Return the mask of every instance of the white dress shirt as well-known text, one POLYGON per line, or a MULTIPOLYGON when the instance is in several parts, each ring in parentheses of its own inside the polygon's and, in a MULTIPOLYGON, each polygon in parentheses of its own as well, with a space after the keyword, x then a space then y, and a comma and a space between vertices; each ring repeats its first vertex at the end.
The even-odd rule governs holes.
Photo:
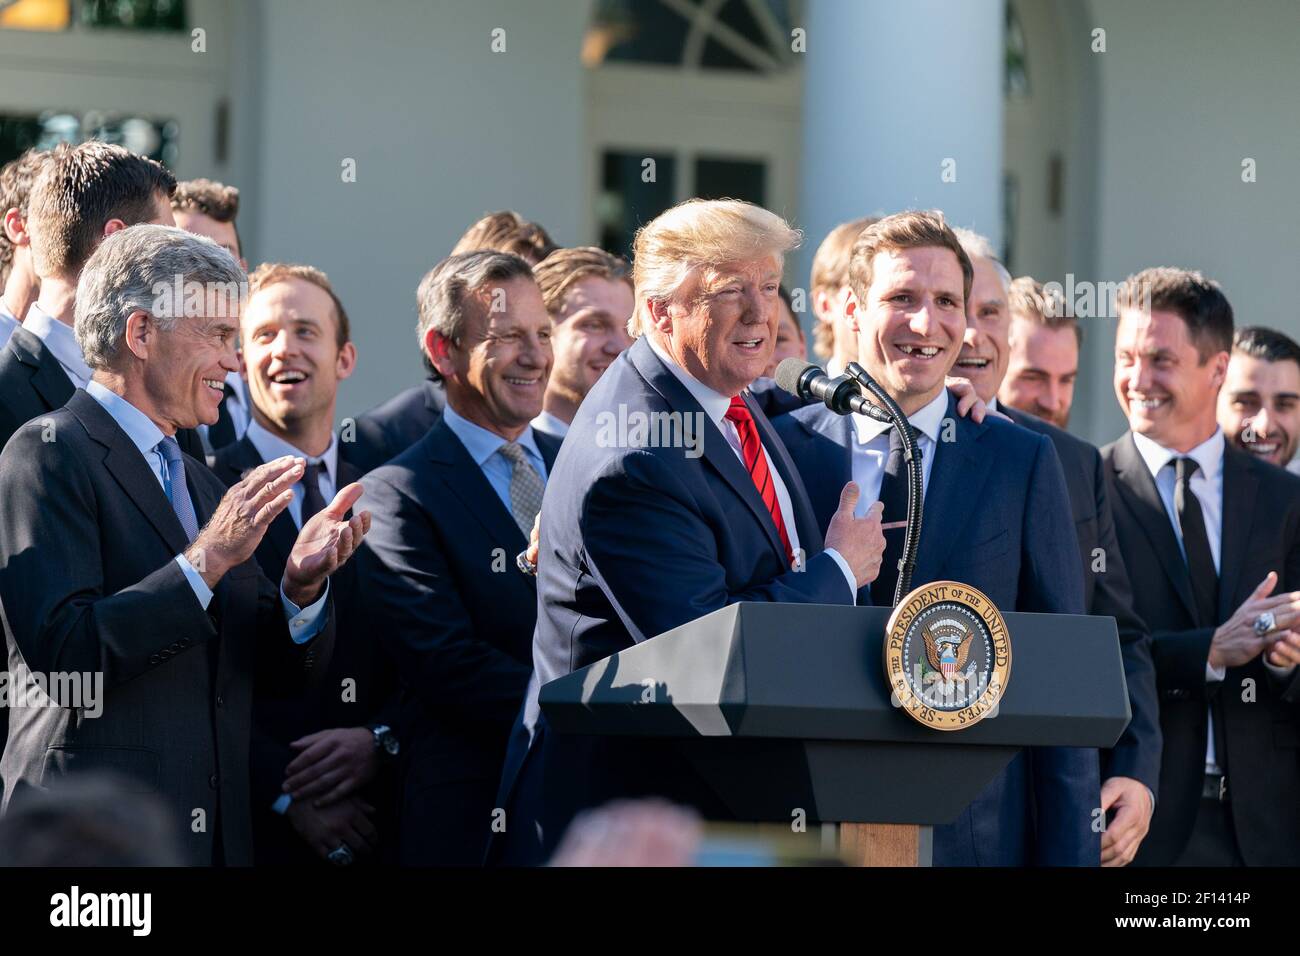
MULTIPOLYGON (((1221 557, 1223 498, 1223 466, 1226 442, 1221 428, 1216 428, 1213 435, 1184 455, 1160 445, 1151 439, 1135 432, 1133 436, 1138 451, 1153 477, 1180 549, 1185 558, 1185 550, 1174 499, 1177 482, 1175 460, 1180 457, 1191 457, 1199 467, 1188 483, 1201 508, 1207 537, 1216 573, 1221 573, 1221 557)), ((1211 711, 1207 728, 1206 773, 1220 774, 1215 752, 1213 717, 1211 711)), ((1214 668, 1206 661, 1206 682, 1222 681, 1226 675, 1226 668, 1214 668)), ((1293 667, 1279 668, 1264 660, 1265 665, 1278 676, 1290 674, 1293 667)))
POLYGON ((0 297, 0 349, 4 348, 14 331, 21 323, 9 310, 2 297, 0 297))
MULTIPOLYGON (((731 405, 731 396, 725 396, 698 381, 672 359, 653 337, 647 337, 650 347, 670 371, 684 386, 701 406, 708 417, 718 427, 740 461, 744 465, 744 456, 739 434, 734 423, 725 417, 731 405)), ((769 470, 792 553, 800 555, 800 545, 791 497, 769 450, 764 448, 769 464, 769 470)), ((833 558, 843 573, 855 600, 857 592, 856 578, 846 559, 835 549, 829 548, 824 552, 833 558)))
MULTIPOLYGON (((307 454, 280 437, 275 435, 254 420, 248 424, 246 435, 265 463, 286 456, 302 457, 309 463, 318 462, 323 466, 318 485, 322 497, 327 504, 331 502, 337 492, 338 474, 337 470, 338 454, 336 437, 332 434, 330 443, 325 453, 317 458, 307 454)), ((298 481, 292 488, 293 498, 288 507, 295 525, 301 530, 303 501, 305 494, 304 481, 298 481)))
POLYGON ((86 388, 93 373, 86 363, 81 348, 77 342, 72 327, 54 318, 33 302, 22 325, 26 329, 41 340, 54 356, 74 385, 79 388, 86 388))
MULTIPOLYGON (((853 480, 860 486, 861 494, 855 514, 861 518, 871 504, 879 499, 888 458, 890 425, 864 415, 852 415, 856 441, 851 454, 851 471, 853 480)), ((941 429, 948 407, 948 393, 945 388, 932 401, 909 417, 909 422, 918 431, 917 443, 921 452, 923 485, 922 500, 927 491, 941 429)), ((882 520, 887 523, 906 519, 906 515, 883 515, 882 520)))
MULTIPOLYGON (((166 471, 167 465, 159 446, 165 436, 155 423, 127 400, 93 380, 86 387, 86 393, 96 400, 123 430, 138 449, 165 492, 170 483, 166 471)), ((281 600, 290 628, 290 634, 295 643, 305 643, 317 634, 325 622, 322 613, 328 591, 328 580, 325 589, 317 601, 307 608, 300 608, 288 599, 281 587, 281 600)), ((214 595, 199 573, 182 553, 174 559, 183 572, 201 606, 206 610, 214 595)))
POLYGON ((566 436, 570 426, 551 413, 544 410, 531 422, 532 428, 562 440, 566 436))

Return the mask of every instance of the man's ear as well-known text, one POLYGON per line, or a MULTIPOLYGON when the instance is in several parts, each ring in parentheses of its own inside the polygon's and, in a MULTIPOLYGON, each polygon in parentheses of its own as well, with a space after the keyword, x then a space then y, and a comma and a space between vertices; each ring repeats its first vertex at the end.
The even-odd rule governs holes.
POLYGON ((336 378, 342 380, 351 376, 355 369, 356 361, 356 351, 354 343, 349 340, 339 351, 336 361, 336 378))
POLYGON ((859 304, 855 293, 850 289, 847 293, 843 307, 846 323, 849 329, 856 333, 860 332, 860 327, 858 314, 859 304))
POLYGON ((444 379, 451 378, 454 370, 450 357, 451 342, 435 329, 431 328, 425 333, 423 345, 426 353, 435 368, 444 379))
POLYGON ((117 219, 111 219, 105 224, 101 238, 106 238, 118 231, 122 229, 127 228, 127 224, 123 220, 117 219))
POLYGON ((1230 353, 1226 352, 1219 352, 1211 360, 1214 366, 1212 378, 1212 383, 1216 389, 1221 389, 1226 381, 1226 374, 1230 360, 1230 353))
POLYGON ((671 335, 673 331, 673 321, 670 311, 670 303, 666 300, 662 300, 647 298, 645 305, 650 317, 652 326, 664 335, 671 335))
POLYGON ((146 311, 137 309, 128 316, 125 327, 123 341, 134 356, 142 360, 148 357, 149 351, 156 339, 159 332, 157 324, 153 317, 146 311))
POLYGON ((24 246, 29 244, 29 238, 24 220, 18 208, 12 207, 4 211, 0 228, 5 238, 14 246, 24 246))

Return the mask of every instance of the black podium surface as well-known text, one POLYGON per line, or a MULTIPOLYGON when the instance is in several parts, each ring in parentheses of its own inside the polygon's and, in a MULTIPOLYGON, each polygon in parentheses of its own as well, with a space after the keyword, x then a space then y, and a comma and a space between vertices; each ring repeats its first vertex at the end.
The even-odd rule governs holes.
POLYGON ((550 728, 557 733, 673 738, 738 820, 790 821, 793 808, 803 809, 810 821, 936 824, 951 822, 1023 746, 1111 747, 1131 718, 1117 632, 1113 618, 1005 612, 1014 657, 1009 684, 995 715, 961 731, 943 732, 921 726, 892 704, 880 648, 891 609, 816 605, 744 603, 731 605, 544 685, 539 698, 550 728))

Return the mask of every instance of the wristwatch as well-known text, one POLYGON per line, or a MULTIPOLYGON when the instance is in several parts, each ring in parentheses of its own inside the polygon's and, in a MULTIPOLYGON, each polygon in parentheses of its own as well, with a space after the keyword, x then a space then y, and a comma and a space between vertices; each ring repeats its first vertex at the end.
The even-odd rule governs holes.
POLYGON ((370 727, 374 740, 374 746, 381 756, 392 758, 397 756, 400 750, 400 743, 392 728, 384 724, 375 724, 370 727))

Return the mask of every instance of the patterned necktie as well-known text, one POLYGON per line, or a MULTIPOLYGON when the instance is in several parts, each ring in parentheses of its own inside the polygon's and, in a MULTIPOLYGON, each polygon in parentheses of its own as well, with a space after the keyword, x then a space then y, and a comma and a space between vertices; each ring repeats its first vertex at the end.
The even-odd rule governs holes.
POLYGON ((326 471, 324 463, 308 461, 305 466, 302 482, 304 487, 304 491, 301 510, 300 529, 312 517, 324 508, 326 504, 320 488, 320 478, 326 471))
POLYGON ((1191 479, 1199 468, 1198 462, 1188 457, 1180 457, 1174 460, 1176 479, 1174 499, 1190 579, 1200 618, 1199 625, 1203 627, 1213 627, 1217 625, 1218 578, 1199 501, 1190 486, 1191 479))
POLYGON ((789 563, 793 564, 793 552, 780 508, 768 460, 762 445, 756 425, 749 409, 740 396, 731 398, 731 403, 724 417, 735 425, 739 436, 744 463, 772 519, 789 563))
POLYGON ((174 437, 167 436, 157 446, 166 464, 167 479, 166 490, 177 518, 191 543, 198 535, 198 526, 192 500, 188 491, 182 454, 180 447, 174 437))
POLYGON ((516 442, 506 442, 497 451, 513 465, 509 491, 512 515, 525 538, 530 536, 535 519, 541 507, 544 489, 544 483, 539 473, 528 460, 524 448, 516 442))
MULTIPOLYGON (((878 500, 883 503, 882 523, 902 522, 907 519, 908 492, 908 478, 901 437, 896 427, 889 430, 889 451, 878 500)), ((872 603, 881 607, 894 605, 894 594, 899 576, 899 563, 902 558, 906 528, 902 526, 885 531, 886 547, 878 576, 871 586, 872 603)), ((921 448, 917 444, 917 466, 921 466, 921 448)), ((912 427, 913 437, 917 435, 916 428, 912 427)))

